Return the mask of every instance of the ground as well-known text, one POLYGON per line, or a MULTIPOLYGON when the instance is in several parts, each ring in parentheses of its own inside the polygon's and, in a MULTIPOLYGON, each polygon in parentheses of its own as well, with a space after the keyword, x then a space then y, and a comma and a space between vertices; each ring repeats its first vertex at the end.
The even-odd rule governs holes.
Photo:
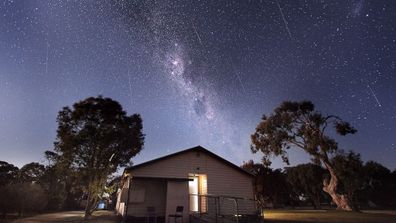
MULTIPOLYGON (((321 210, 269 210, 264 212, 265 219, 264 223, 396 223, 396 211, 364 211, 361 213, 321 210)), ((79 211, 72 211, 68 212, 62 212, 38 215, 37 216, 20 219, 13 222, 14 223, 119 223, 121 220, 110 211, 98 211, 94 212, 94 215, 91 220, 85 221, 83 219, 83 212, 79 211)))
POLYGON ((331 210, 267 210, 269 211, 264 211, 265 223, 342 223, 396 223, 396 211, 362 211, 362 213, 351 212, 347 212, 331 210))
POLYGON ((91 219, 84 222, 83 215, 85 214, 81 211, 70 211, 68 212, 61 212, 46 214, 39 215, 32 217, 24 218, 17 220, 11 223, 67 223, 119 223, 120 219, 111 211, 95 211, 91 219))

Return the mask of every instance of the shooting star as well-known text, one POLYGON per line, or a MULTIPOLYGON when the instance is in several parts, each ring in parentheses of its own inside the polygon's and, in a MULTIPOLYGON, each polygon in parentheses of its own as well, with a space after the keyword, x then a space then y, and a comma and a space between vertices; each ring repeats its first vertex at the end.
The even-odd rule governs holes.
POLYGON ((246 90, 241 78, 240 74, 239 73, 235 68, 234 64, 231 62, 230 65, 231 63, 232 70, 235 74, 241 86, 244 93, 245 94, 246 94, 246 90))
POLYGON ((383 107, 382 106, 377 97, 375 93, 369 85, 366 86, 369 88, 369 89, 372 95, 376 101, 379 107, 383 107))
POLYGON ((240 83, 245 94, 246 94, 246 90, 244 85, 238 72, 235 72, 236 75, 238 80, 239 80, 240 83))
POLYGON ((203 45, 203 44, 198 32, 197 31, 197 30, 193 22, 192 21, 192 26, 197 37, 201 45, 202 47, 203 45))
POLYGON ((129 91, 129 95, 131 107, 133 107, 132 94, 132 87, 130 73, 129 74, 129 69, 128 67, 127 73, 128 77, 129 91))
POLYGON ((284 15, 283 12, 282 8, 280 7, 279 0, 276 0, 277 5, 279 9, 280 13, 284 23, 285 27, 290 38, 291 39, 293 39, 289 28, 288 25, 288 24, 284 15))
POLYGON ((47 40, 46 45, 47 45, 46 54, 46 58, 45 69, 45 73, 48 74, 48 68, 49 54, 49 48, 50 46, 47 40))

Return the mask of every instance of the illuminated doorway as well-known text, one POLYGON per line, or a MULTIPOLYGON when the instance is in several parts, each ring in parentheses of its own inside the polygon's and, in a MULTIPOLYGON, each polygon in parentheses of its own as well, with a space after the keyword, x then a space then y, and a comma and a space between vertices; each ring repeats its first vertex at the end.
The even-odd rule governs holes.
POLYGON ((207 211, 207 197, 206 197, 208 189, 207 186, 207 175, 203 174, 190 174, 189 188, 190 200, 190 211, 193 212, 206 213, 207 211))

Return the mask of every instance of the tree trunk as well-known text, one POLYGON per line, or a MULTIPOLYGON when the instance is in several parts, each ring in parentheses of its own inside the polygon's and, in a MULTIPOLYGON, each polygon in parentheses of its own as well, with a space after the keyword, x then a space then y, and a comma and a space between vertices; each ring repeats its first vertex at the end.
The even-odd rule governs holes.
POLYGON ((327 160, 324 160, 323 162, 327 170, 329 171, 330 175, 330 180, 326 179, 324 179, 323 184, 323 190, 331 196, 333 202, 337 205, 337 209, 348 211, 352 211, 353 210, 349 200, 347 196, 342 194, 337 194, 338 177, 337 177, 333 168, 327 160))
POLYGON ((315 210, 320 210, 321 208, 320 199, 316 197, 313 197, 312 199, 312 203, 314 207, 315 210))
POLYGON ((91 192, 88 192, 87 202, 86 204, 84 218, 85 220, 89 219, 92 213, 91 206, 92 201, 90 200, 92 200, 91 197, 91 192))
POLYGON ((99 203, 99 199, 97 198, 96 198, 91 202, 90 211, 92 214, 96 209, 99 203))

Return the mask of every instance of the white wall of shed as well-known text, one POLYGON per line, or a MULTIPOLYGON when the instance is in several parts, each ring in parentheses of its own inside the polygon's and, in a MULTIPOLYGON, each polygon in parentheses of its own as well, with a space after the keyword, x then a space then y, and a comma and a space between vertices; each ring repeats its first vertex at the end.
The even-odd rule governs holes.
MULTIPOLYGON (((253 182, 250 176, 211 156, 203 152, 192 151, 164 159, 135 169, 130 172, 133 176, 152 177, 179 178, 188 178, 189 174, 207 174, 207 180, 208 194, 211 194, 221 196, 227 196, 240 197, 252 199, 254 198, 253 191, 253 182)), ((255 212, 255 207, 254 202, 249 202, 241 202, 240 209, 241 210, 240 214, 249 214, 255 212)), ((226 214, 232 214, 235 212, 234 207, 234 202, 225 200, 224 202, 224 208, 221 210, 226 214)))

